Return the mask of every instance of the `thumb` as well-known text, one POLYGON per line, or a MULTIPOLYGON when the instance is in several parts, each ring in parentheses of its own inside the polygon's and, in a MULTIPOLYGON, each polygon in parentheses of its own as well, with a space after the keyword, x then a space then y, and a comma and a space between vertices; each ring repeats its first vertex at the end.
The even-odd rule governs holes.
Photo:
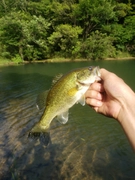
POLYGON ((110 72, 103 68, 100 69, 101 79, 103 79, 103 80, 107 78, 110 73, 110 72))

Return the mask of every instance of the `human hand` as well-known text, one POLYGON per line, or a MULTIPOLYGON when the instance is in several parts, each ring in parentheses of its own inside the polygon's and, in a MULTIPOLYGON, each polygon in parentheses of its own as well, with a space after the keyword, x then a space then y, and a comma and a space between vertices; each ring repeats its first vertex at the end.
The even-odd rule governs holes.
POLYGON ((103 114, 107 116, 112 117, 118 120, 120 120, 119 117, 121 111, 122 105, 123 107, 126 102, 128 104, 132 98, 131 94, 133 94, 133 92, 130 88, 123 80, 113 73, 110 72, 104 69, 100 69, 101 77, 101 82, 96 82, 91 85, 85 95, 86 99, 86 103, 92 107, 93 107, 95 111, 103 114))
POLYGON ((107 116, 115 118, 120 123, 128 138, 134 150, 135 150, 135 100, 135 94, 131 88, 120 78, 116 75, 104 69, 100 69, 101 77, 101 82, 96 82, 91 85, 87 91, 85 95, 86 99, 86 103, 95 109, 95 111, 103 114, 107 116))

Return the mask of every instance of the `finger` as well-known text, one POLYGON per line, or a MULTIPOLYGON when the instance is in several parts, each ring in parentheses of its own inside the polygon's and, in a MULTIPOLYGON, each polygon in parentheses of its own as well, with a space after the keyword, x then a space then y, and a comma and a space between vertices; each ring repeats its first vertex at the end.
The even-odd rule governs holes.
POLYGON ((100 83, 96 82, 92 84, 91 85, 89 88, 90 89, 92 89, 99 92, 103 92, 104 90, 103 85, 100 83))
POLYGON ((99 109, 99 107, 93 107, 93 108, 97 113, 99 109))
POLYGON ((103 79, 103 80, 107 78, 110 73, 110 72, 103 68, 100 69, 101 79, 103 79))
POLYGON ((113 73, 108 71, 105 69, 101 68, 100 70, 101 78, 104 82, 107 78, 108 79, 112 78, 117 77, 117 75, 113 73))
POLYGON ((90 98, 100 100, 102 100, 102 94, 97 91, 93 90, 91 90, 89 89, 85 94, 86 99, 87 98, 90 98))
POLYGON ((99 100, 90 98, 86 98, 86 103, 91 106, 96 107, 101 107, 103 104, 103 102, 99 100))

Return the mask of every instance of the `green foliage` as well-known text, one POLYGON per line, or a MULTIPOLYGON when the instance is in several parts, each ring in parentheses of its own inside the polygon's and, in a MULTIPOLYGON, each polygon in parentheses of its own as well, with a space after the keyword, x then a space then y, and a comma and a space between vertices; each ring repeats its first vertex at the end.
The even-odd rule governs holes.
POLYGON ((114 10, 116 14, 116 17, 119 19, 123 18, 128 15, 131 11, 132 10, 131 3, 127 3, 127 4, 120 2, 122 3, 117 3, 114 10))
POLYGON ((22 1, 16 0, 2 0, 0 4, 0 55, 4 58, 9 58, 15 61, 19 62, 23 60, 31 60, 29 61, 51 58, 57 57, 76 58, 84 57, 90 59, 102 59, 105 57, 114 57, 119 52, 126 52, 134 55, 135 49, 135 2, 132 0, 119 1, 115 0, 111 1, 107 0, 36 0, 22 1))
POLYGON ((16 56, 11 59, 11 61, 18 64, 23 62, 20 56, 17 54, 16 56))
POLYGON ((107 21, 111 20, 115 18, 115 12, 113 10, 114 6, 109 2, 106 0, 80 0, 80 2, 78 6, 78 10, 76 10, 76 14, 78 23, 82 25, 81 26, 83 29, 83 38, 86 39, 92 31, 96 30, 102 28, 100 27, 107 23, 107 21))
POLYGON ((115 57, 115 49, 112 44, 113 40, 111 37, 107 36, 107 34, 100 33, 97 29, 97 31, 91 33, 91 35, 86 39, 84 43, 82 43, 82 47, 81 48, 83 56, 84 57, 88 59, 97 60, 97 59, 101 59, 109 57, 115 57))
MULTIPOLYGON (((77 48, 79 43, 78 40, 79 34, 81 34, 82 30, 80 27, 76 26, 77 27, 73 27, 70 25, 66 24, 62 24, 56 27, 56 31, 52 33, 52 34, 48 39, 51 46, 52 44, 52 47, 54 47, 58 48, 56 49, 56 53, 57 51, 61 52, 62 55, 66 57, 71 57, 77 53, 77 49, 76 46, 77 48)), ((54 48, 51 50, 53 51, 54 48)))
POLYGON ((34 15, 33 16, 27 15, 23 12, 12 12, 9 17, 8 15, 0 19, 0 23, 1 27, 0 31, 1 39, 1 46, 2 44, 5 46, 5 50, 10 53, 11 58, 17 54, 19 54, 22 58, 23 59, 33 60, 34 59, 39 59, 47 57, 48 49, 47 43, 48 31, 50 24, 50 23, 46 21, 43 17, 40 16, 38 17, 34 15))
POLYGON ((29 21, 29 22, 26 23, 24 20, 22 23, 22 28, 23 38, 21 39, 21 43, 24 48, 23 49, 24 55, 23 55, 26 59, 30 60, 46 58, 48 57, 48 40, 47 42, 48 32, 47 32, 49 29, 50 23, 48 22, 42 17, 41 16, 37 17, 38 16, 33 15, 29 21))
POLYGON ((125 37, 127 40, 125 46, 126 44, 126 50, 134 55, 135 55, 135 15, 131 16, 128 16, 125 18, 124 25, 126 33, 125 37))

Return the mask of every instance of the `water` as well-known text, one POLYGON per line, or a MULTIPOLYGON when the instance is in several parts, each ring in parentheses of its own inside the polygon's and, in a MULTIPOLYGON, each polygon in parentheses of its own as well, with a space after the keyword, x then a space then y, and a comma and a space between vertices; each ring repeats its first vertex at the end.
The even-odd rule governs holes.
POLYGON ((72 69, 92 65, 98 65, 116 73, 128 83, 135 91, 135 70, 135 61, 100 61, 98 62, 88 62, 48 64, 31 64, 19 66, 0 67, 0 147, 0 180, 80 180, 133 180, 135 177, 135 155, 120 125, 114 120, 108 118, 96 113, 88 106, 83 107, 79 104, 74 106, 70 111, 68 124, 62 125, 56 120, 51 123, 51 142, 48 147, 44 147, 40 142, 30 141, 27 137, 29 131, 36 121, 37 122, 43 113, 36 109, 36 98, 39 93, 50 87, 53 77, 59 73, 65 73, 72 69))

